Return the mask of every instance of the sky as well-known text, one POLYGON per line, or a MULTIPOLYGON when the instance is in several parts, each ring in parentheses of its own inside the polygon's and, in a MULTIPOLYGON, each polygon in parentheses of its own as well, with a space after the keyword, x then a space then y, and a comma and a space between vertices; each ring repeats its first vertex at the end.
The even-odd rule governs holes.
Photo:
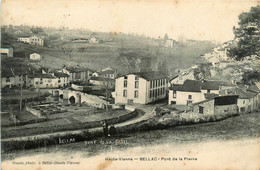
POLYGON ((156 38, 159 36, 163 37, 166 32, 170 38, 177 39, 181 37, 185 37, 189 39, 204 40, 214 40, 220 42, 224 42, 233 39, 232 27, 237 25, 238 19, 238 15, 243 12, 248 12, 252 6, 260 5, 260 1, 244 0, 194 0, 130 0, 111 0, 109 1, 101 0, 42 0, 1 0, 1 21, 2 25, 18 25, 51 26, 58 27, 63 26, 73 28, 82 28, 94 31, 109 32, 135 33, 140 35, 144 35, 156 38))

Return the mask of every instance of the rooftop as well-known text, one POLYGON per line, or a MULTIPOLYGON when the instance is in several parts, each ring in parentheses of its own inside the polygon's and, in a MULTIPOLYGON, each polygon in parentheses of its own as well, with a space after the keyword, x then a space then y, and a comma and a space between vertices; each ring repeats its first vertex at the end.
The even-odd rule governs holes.
POLYGON ((201 90, 219 90, 219 87, 222 86, 234 86, 231 82, 219 81, 211 81, 193 80, 188 80, 190 79, 184 81, 183 85, 178 84, 174 84, 172 88, 169 89, 172 90, 181 91, 192 92, 201 92, 201 90))
POLYGON ((151 72, 139 72, 131 73, 120 76, 121 77, 128 75, 133 74, 144 79, 149 80, 147 81, 154 80, 163 78, 167 78, 167 76, 159 72, 153 71, 149 71, 151 72))
POLYGON ((96 77, 91 77, 90 80, 101 81, 113 81, 115 80, 110 78, 96 77))
POLYGON ((240 88, 236 87, 235 88, 222 90, 220 92, 221 95, 238 95, 239 97, 239 99, 250 99, 252 98, 257 94, 249 91, 246 91, 240 88))

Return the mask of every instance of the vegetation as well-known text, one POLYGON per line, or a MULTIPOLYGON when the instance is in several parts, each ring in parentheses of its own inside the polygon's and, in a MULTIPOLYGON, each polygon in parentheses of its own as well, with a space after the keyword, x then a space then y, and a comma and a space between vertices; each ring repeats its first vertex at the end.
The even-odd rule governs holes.
POLYGON ((242 76, 242 82, 245 84, 249 84, 253 82, 259 82, 260 80, 260 71, 256 70, 252 70, 254 71, 248 71, 244 72, 244 74, 242 76))
POLYGON ((255 55, 259 56, 260 54, 260 42, 259 44, 260 38, 260 6, 255 6, 257 7, 252 7, 250 11, 249 12, 245 12, 239 15, 239 26, 233 28, 234 33, 235 37, 238 41, 236 45, 229 50, 229 57, 233 58, 237 60, 241 60, 248 56, 255 55))

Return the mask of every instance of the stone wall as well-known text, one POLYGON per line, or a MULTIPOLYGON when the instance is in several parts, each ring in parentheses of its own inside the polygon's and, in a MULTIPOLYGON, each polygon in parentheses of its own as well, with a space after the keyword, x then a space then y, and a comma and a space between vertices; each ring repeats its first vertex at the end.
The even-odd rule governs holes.
POLYGON ((225 114, 230 113, 238 113, 238 106, 235 104, 231 105, 227 105, 215 106, 215 110, 214 108, 215 114, 223 114, 227 113, 225 114))
POLYGON ((203 107, 203 114, 207 114, 212 115, 214 114, 214 100, 210 100, 210 101, 203 102, 198 104, 193 107, 193 112, 195 113, 199 113, 199 107, 203 107))

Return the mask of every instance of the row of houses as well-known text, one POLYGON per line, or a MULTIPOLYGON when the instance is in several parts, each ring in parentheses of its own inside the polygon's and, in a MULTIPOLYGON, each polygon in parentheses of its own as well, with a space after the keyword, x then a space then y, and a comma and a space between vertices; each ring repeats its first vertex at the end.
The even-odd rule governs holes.
POLYGON ((30 36, 32 37, 22 37, 18 38, 18 40, 16 41, 26 43, 31 45, 44 46, 44 42, 43 38, 35 36, 30 36))
MULTIPOLYGON (((236 105, 236 109, 241 113, 246 112, 250 112, 258 108, 260 103, 260 93, 259 86, 253 85, 246 87, 239 86, 233 82, 229 81, 190 80, 188 79, 183 82, 183 84, 172 84, 168 83, 168 77, 158 72, 139 72, 137 73, 131 73, 117 77, 115 81, 115 91, 112 95, 115 99, 115 104, 130 104, 134 103, 141 104, 148 104, 167 97, 168 94, 168 105, 184 105, 190 107, 196 110, 197 109, 198 113, 203 113, 204 105, 210 105, 219 106, 219 108, 223 109, 226 107, 223 105, 236 105)), ((213 107, 216 109, 218 107, 213 107)))
MULTIPOLYGON (((2 80, 1 87, 3 88, 7 87, 10 88, 15 86, 26 85, 27 87, 40 88, 57 88, 64 87, 68 86, 72 84, 81 85, 86 85, 91 84, 97 86, 108 86, 109 89, 114 89, 115 83, 116 71, 110 68, 104 69, 98 74, 94 71, 90 69, 85 68, 75 66, 77 67, 65 67, 61 69, 57 70, 50 70, 47 68, 34 69, 24 70, 23 71, 16 69, 11 68, 7 68, 3 69, 1 74, 2 80)), ((36 54, 33 55, 36 58, 40 57, 36 54)))
POLYGON ((17 86, 24 86, 27 88, 33 87, 34 88, 58 88, 68 86, 70 82, 69 81, 69 75, 66 74, 55 70, 49 71, 45 71, 47 70, 42 68, 40 71, 32 70, 25 71, 17 70, 16 70, 12 68, 8 69, 4 68, 6 69, 2 69, 1 76, 1 88, 11 88, 17 86))

